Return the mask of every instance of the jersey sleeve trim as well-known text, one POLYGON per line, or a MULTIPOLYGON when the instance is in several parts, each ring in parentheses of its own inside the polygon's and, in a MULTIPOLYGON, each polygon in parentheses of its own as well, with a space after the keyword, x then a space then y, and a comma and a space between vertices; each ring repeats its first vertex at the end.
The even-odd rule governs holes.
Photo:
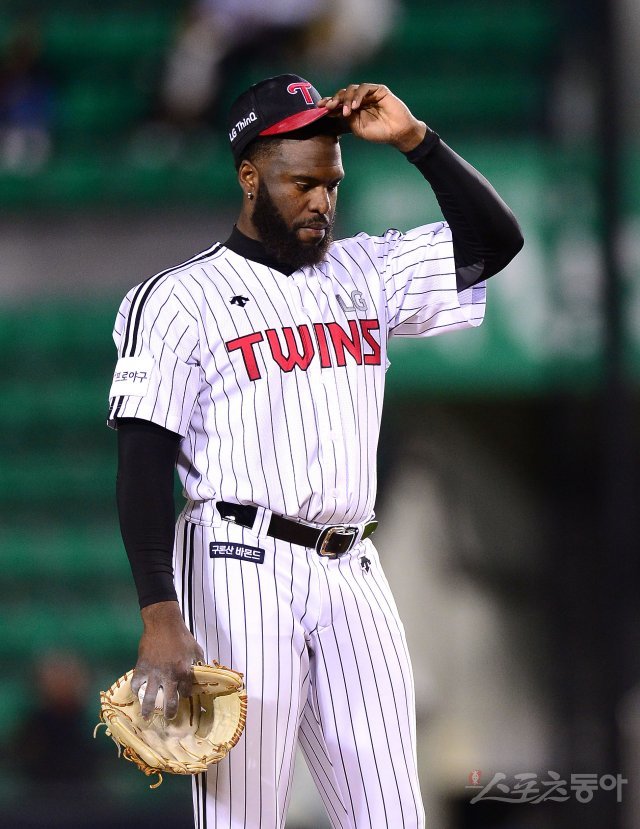
POLYGON ((195 257, 185 264, 161 273, 133 289, 123 303, 117 319, 114 335, 119 346, 119 359, 111 389, 110 404, 107 423, 112 428, 117 428, 118 417, 130 417, 148 421, 185 436, 200 384, 200 371, 198 350, 199 324, 197 311, 189 308, 190 304, 182 289, 180 273, 214 254, 221 246, 216 244, 213 249, 195 257), (126 322, 121 318, 121 313, 126 313, 126 322))
POLYGON ((164 278, 186 267, 204 260, 214 254, 221 246, 218 242, 210 249, 197 255, 186 262, 163 271, 140 284, 135 291, 129 312, 126 326, 121 356, 135 356, 136 342, 144 308, 149 296, 164 278))

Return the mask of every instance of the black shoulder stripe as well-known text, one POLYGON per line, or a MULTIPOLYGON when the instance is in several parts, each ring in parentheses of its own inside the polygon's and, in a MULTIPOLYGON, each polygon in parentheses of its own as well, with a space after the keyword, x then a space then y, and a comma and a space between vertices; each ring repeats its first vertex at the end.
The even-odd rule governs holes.
POLYGON ((147 280, 139 285, 133 297, 127 318, 125 331, 124 346, 122 349, 122 354, 125 355, 127 346, 129 340, 131 320, 134 314, 134 310, 137 299, 147 283, 147 280))
POLYGON ((143 282, 138 288, 133 298, 126 326, 124 345, 122 352, 123 356, 134 356, 136 341, 145 304, 147 299, 155 286, 165 277, 186 266, 209 257, 221 247, 219 243, 208 250, 179 265, 170 268, 143 282))
MULTIPOLYGON (((167 274, 161 274, 147 281, 141 286, 144 290, 134 315, 130 314, 127 324, 127 330, 125 340, 125 345, 123 351, 124 356, 133 356, 135 349, 135 344, 145 303, 154 286, 167 274), (131 347, 128 355, 127 354, 127 342, 131 333, 131 347), (133 332, 131 332, 131 320, 135 315, 135 322, 133 328, 133 332)), ((137 292, 134 302, 139 297, 137 292)))

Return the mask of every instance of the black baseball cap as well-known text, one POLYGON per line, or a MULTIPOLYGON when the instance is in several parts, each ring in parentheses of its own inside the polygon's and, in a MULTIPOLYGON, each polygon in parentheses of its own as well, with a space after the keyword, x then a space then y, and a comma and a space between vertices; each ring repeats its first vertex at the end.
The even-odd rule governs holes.
MULTIPOLYGON (((317 103, 322 97, 310 82, 295 74, 282 74, 256 83, 238 97, 231 106, 228 121, 228 132, 234 159, 238 161, 247 145, 259 136, 276 136, 299 130, 323 118, 330 111, 325 107, 318 107, 317 103)), ((331 118, 334 133, 345 132, 349 130, 345 120, 340 117, 331 118)))

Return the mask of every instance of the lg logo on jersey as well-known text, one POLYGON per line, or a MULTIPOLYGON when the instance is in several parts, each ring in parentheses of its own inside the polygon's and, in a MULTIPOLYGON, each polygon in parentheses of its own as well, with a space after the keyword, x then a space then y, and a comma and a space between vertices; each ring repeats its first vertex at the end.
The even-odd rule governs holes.
POLYGON ((362 292, 358 290, 353 290, 350 295, 352 304, 350 307, 345 301, 342 296, 336 294, 336 298, 342 309, 345 313, 358 311, 365 312, 368 310, 368 304, 362 292))
POLYGON ((374 332, 379 331, 380 325, 377 319, 348 320, 349 332, 336 322, 314 323, 312 329, 307 324, 297 325, 297 337, 292 327, 285 327, 279 332, 271 328, 263 332, 255 332, 236 338, 225 343, 228 353, 239 351, 250 380, 258 380, 262 377, 256 354, 256 348, 266 340, 266 344, 261 346, 262 357, 270 356, 283 372, 290 372, 295 368, 306 371, 317 353, 321 368, 346 367, 348 357, 358 365, 381 365, 381 346, 374 332))

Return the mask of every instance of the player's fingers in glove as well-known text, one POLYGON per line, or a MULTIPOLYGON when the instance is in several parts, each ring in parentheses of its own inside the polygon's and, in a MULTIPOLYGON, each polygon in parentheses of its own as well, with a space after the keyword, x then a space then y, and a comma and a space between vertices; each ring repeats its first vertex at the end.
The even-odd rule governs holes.
POLYGON ((196 657, 190 661, 184 660, 170 667, 158 668, 148 668, 144 665, 137 665, 131 685, 133 692, 140 696, 142 691, 144 695, 141 700, 141 711, 144 718, 148 719, 155 709, 162 708, 164 717, 172 720, 176 715, 178 708, 180 696, 185 697, 190 695, 193 681, 192 666, 196 659, 204 662, 204 655, 202 650, 198 645, 196 657), (162 695, 158 697, 160 690, 162 695))
POLYGON ((145 677, 145 672, 136 670, 132 684, 132 691, 137 694, 140 700, 142 716, 147 719, 153 714, 154 710, 161 710, 166 719, 171 719, 176 716, 179 700, 176 681, 169 678, 164 674, 158 671, 152 671, 145 677))
POLYGON ((179 696, 177 683, 171 683, 167 682, 162 685, 164 696, 163 712, 165 719, 170 720, 176 716, 179 703, 179 696))
POLYGON ((138 695, 140 691, 141 686, 146 683, 147 679, 146 675, 139 670, 135 668, 133 677, 131 681, 131 687, 134 694, 138 695))
POLYGON ((142 714, 145 719, 149 718, 153 712, 156 705, 156 700, 161 687, 164 695, 164 683, 158 672, 151 671, 147 672, 136 668, 132 682, 132 691, 139 697, 141 704, 141 710, 142 714))
POLYGON ((176 686, 176 682, 172 677, 173 670, 169 667, 155 667, 144 662, 139 661, 136 666, 131 684, 132 690, 140 699, 142 716, 146 719, 151 715, 156 707, 164 709, 171 696, 171 688, 176 686))
MULTIPOLYGON (((193 682, 193 676, 192 667, 190 664, 188 673, 177 680, 177 691, 180 696, 185 697, 191 694, 193 682)), ((195 659, 193 664, 197 661, 204 662, 204 656, 200 655, 196 661, 195 659)))

